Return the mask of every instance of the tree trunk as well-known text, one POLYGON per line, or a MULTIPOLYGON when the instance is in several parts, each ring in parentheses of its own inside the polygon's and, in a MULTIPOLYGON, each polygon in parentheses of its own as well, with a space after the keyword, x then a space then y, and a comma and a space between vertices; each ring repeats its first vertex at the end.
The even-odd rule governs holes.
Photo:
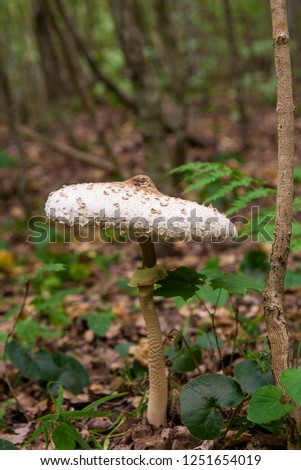
POLYGON ((47 3, 43 0, 32 0, 34 29, 36 41, 41 60, 40 62, 46 88, 46 94, 49 103, 56 112, 56 115, 62 126, 71 145, 76 148, 80 148, 80 144, 77 139, 72 126, 66 114, 68 107, 68 97, 72 88, 65 79, 60 59, 55 44, 51 19, 47 3))
MULTIPOLYGON (((158 34, 160 35, 163 45, 164 61, 168 70, 170 79, 170 88, 165 106, 168 111, 164 116, 165 125, 169 127, 175 140, 174 148, 171 165, 173 168, 185 163, 186 159, 186 150, 187 134, 186 130, 187 122, 187 106, 186 99, 187 83, 188 79, 187 75, 188 63, 185 53, 181 47, 181 39, 178 31, 177 22, 180 19, 174 17, 174 13, 180 14, 179 8, 177 2, 166 0, 156 0, 155 4, 158 26, 158 34)), ((179 182, 177 173, 174 178, 175 186, 179 182)))
POLYGON ((248 118, 244 98, 244 92, 241 83, 241 76, 242 72, 241 61, 239 55, 239 50, 237 44, 234 18, 231 4, 231 0, 223 0, 223 7, 226 26, 226 35, 228 43, 230 72, 233 79, 233 83, 235 90, 235 96, 237 109, 239 114, 239 118, 241 127, 241 143, 243 150, 249 146, 248 118))
POLYGON ((47 11, 47 4, 43 1, 35 0, 33 1, 34 23, 34 28, 36 40, 41 59, 41 65, 45 80, 49 100, 57 98, 58 94, 64 94, 64 83, 61 74, 61 69, 59 60, 53 42, 53 40, 49 26, 49 19, 47 11))
POLYGON ((51 22, 53 29, 56 33, 61 44, 67 68, 68 68, 70 78, 78 95, 90 116, 97 132, 100 142, 104 149, 109 160, 114 163, 116 174, 122 175, 121 167, 120 167, 118 159, 111 144, 108 139, 104 130, 98 119, 96 109, 95 103, 88 89, 86 81, 81 68, 76 47, 73 40, 72 35, 70 35, 68 30, 64 31, 62 29, 58 23, 54 10, 54 4, 49 0, 44 0, 51 22))
POLYGON ((2 65, 0 68, 0 89, 2 89, 8 122, 12 137, 18 153, 19 161, 18 195, 19 197, 20 203, 24 210, 24 214, 28 217, 30 216, 30 211, 28 202, 27 189, 27 179, 28 181, 26 162, 27 159, 23 143, 17 129, 15 106, 10 84, 9 79, 3 66, 4 62, 1 59, 2 65))
MULTIPOLYGON (((277 86, 278 149, 278 175, 275 232, 267 284, 264 296, 264 309, 272 359, 272 367, 275 379, 276 385, 280 385, 280 378, 282 373, 291 363, 290 351, 291 345, 291 339, 286 325, 283 304, 283 289, 291 238, 292 224, 292 214, 294 191, 293 172, 295 160, 294 151, 294 110, 289 38, 285 0, 270 0, 272 19, 273 36, 275 53, 275 63, 277 86)), ((300 431, 300 415, 296 409, 292 418, 287 421, 287 429, 289 437, 289 448, 301 449, 300 431)))
POLYGON ((164 176, 170 165, 165 142, 166 136, 165 128, 163 122, 161 106, 161 90, 155 70, 153 61, 145 55, 145 39, 137 17, 138 11, 135 7, 135 0, 110 0, 110 4, 113 18, 115 23, 116 31, 125 60, 136 94, 135 102, 137 103, 141 129, 144 138, 145 160, 146 171, 155 182, 158 189, 165 192, 169 192, 168 179, 164 176))
MULTIPOLYGON (((56 0, 56 4, 58 9, 65 24, 77 47, 78 51, 87 62, 95 78, 103 83, 107 88, 111 92, 125 105, 135 110, 136 110, 136 103, 120 88, 117 85, 110 77, 106 75, 99 65, 94 59, 89 50, 78 34, 74 26, 72 21, 68 15, 63 4, 62 0, 56 0)), ((89 3, 88 2, 87 9, 88 7, 89 3)))

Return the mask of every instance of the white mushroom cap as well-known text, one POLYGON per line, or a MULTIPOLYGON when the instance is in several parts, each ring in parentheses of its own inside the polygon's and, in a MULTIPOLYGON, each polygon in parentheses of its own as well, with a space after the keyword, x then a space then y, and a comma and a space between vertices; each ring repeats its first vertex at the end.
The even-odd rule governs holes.
POLYGON ((237 235, 236 228, 227 217, 211 206, 206 206, 193 202, 165 195, 159 192, 150 178, 144 175, 138 175, 124 182, 98 183, 84 183, 65 186, 49 195, 45 208, 47 216, 52 219, 70 225, 81 225, 94 224, 107 227, 115 227, 123 232, 134 231, 136 235, 148 234, 155 240, 158 236, 164 240, 194 240, 199 241, 211 237, 217 239, 233 238, 237 235))

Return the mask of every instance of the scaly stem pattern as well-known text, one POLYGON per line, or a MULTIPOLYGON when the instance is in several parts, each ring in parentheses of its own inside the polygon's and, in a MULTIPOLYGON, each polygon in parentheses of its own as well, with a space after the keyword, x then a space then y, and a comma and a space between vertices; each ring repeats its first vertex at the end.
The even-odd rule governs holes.
MULTIPOLYGON (((166 372, 165 359, 163 351, 162 336, 160 325, 153 298, 154 284, 148 285, 141 285, 137 284, 139 291, 140 304, 146 327, 148 342, 148 356, 149 378, 149 399, 147 413, 147 418, 150 424, 159 427, 166 424, 166 419, 168 396, 168 384, 166 372)), ((142 268, 152 268, 156 266, 156 253, 151 239, 146 235, 136 236, 142 252, 142 268)))
POLYGON ((153 299, 153 286, 139 287, 139 295, 141 307, 146 327, 148 342, 148 356, 149 378, 150 389, 149 390, 149 399, 147 413, 147 418, 150 424, 159 427, 166 424, 166 418, 168 394, 168 387, 165 362, 162 345, 162 338, 160 326, 153 299))

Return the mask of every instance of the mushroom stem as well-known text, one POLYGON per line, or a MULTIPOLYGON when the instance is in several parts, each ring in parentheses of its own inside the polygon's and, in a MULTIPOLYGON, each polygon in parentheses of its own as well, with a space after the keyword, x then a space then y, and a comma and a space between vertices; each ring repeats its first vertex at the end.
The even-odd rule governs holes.
MULTIPOLYGON (((138 286, 140 303, 146 327, 148 343, 148 357, 149 379, 149 398, 147 412, 147 418, 149 423, 156 427, 159 427, 166 424, 166 419, 168 395, 168 387, 165 362, 162 345, 162 335, 159 321, 153 298, 154 285, 148 285, 138 286)), ((146 235, 136 236, 142 252, 142 268, 153 268, 157 261, 155 249, 150 237, 146 235)))
POLYGON ((150 237, 146 235, 138 235, 140 236, 136 236, 136 238, 140 246, 142 254, 142 267, 146 267, 150 268, 156 265, 157 259, 155 250, 153 242, 152 242, 150 237))
POLYGON ((168 387, 164 355, 162 345, 162 338, 160 326, 153 298, 153 286, 142 286, 138 288, 141 307, 146 327, 148 342, 148 356, 149 378, 149 399, 147 411, 147 418, 150 424, 159 427, 166 424, 166 419, 168 395, 168 387))

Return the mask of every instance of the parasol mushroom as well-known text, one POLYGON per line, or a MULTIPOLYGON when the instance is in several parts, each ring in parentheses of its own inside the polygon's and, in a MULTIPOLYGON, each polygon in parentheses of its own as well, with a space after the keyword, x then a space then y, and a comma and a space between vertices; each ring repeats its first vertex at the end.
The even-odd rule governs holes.
POLYGON ((52 219, 68 225, 80 225, 95 224, 104 227, 113 227, 135 238, 139 243, 142 253, 142 268, 136 269, 131 280, 130 285, 138 287, 141 307, 145 322, 148 341, 149 387, 149 397, 147 413, 147 418, 150 424, 158 427, 166 423, 168 392, 167 378, 165 360, 162 345, 162 336, 159 322, 153 298, 154 284, 166 276, 165 269, 157 265, 154 244, 160 239, 173 241, 182 240, 194 240, 199 241, 211 237, 217 239, 233 238, 236 234, 235 226, 222 214, 212 207, 208 207, 197 203, 165 195, 159 192, 150 178, 144 175, 138 175, 124 182, 100 183, 85 183, 66 186, 50 194, 45 206, 46 215, 52 219))

